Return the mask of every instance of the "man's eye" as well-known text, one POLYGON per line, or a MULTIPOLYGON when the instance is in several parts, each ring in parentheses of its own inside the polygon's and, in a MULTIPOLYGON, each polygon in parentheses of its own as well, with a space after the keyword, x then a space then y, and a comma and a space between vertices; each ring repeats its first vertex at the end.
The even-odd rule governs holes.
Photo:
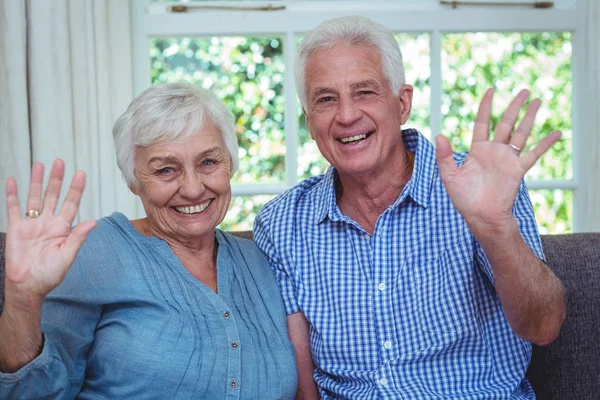
POLYGON ((360 95, 371 95, 375 94, 375 92, 368 90, 363 90, 365 91, 360 91, 360 95))
POLYGON ((317 101, 317 103, 325 103, 333 101, 333 96, 326 96, 319 98, 317 101))

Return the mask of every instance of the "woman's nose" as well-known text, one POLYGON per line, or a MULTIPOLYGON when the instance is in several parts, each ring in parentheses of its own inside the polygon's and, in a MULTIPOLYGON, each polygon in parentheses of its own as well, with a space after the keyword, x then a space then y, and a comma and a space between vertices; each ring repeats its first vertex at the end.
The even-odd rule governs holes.
POLYGON ((206 188, 204 184, 204 180, 202 174, 192 173, 185 173, 182 178, 179 191, 181 195, 187 198, 193 199, 197 198, 204 192, 206 188))

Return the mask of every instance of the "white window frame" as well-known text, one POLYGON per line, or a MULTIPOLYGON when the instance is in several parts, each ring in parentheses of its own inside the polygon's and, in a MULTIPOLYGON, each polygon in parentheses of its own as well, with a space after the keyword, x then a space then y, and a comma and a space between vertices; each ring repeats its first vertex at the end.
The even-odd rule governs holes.
MULTIPOLYGON (((584 158, 587 130, 581 104, 585 104, 585 78, 588 66, 583 62, 585 53, 585 2, 580 1, 571 8, 534 9, 515 6, 504 7, 460 6, 456 9, 440 4, 438 0, 358 1, 318 1, 302 2, 293 0, 196 2, 183 4, 225 5, 236 6, 263 5, 286 6, 284 11, 191 10, 183 13, 167 12, 167 6, 180 3, 153 3, 149 0, 131 0, 132 18, 134 95, 138 94, 150 85, 150 59, 148 51, 151 37, 240 36, 280 36, 284 39, 285 75, 284 87, 285 105, 285 142, 286 148, 285 167, 285 184, 232 184, 233 195, 279 194, 298 183, 297 166, 298 142, 298 116, 293 71, 295 58, 296 38, 328 19, 346 15, 361 15, 371 18, 397 33, 428 33, 430 37, 431 78, 430 123, 432 138, 442 130, 441 35, 446 33, 475 32, 543 32, 551 31, 572 33, 572 71, 573 99, 572 116, 573 178, 568 180, 527 181, 529 189, 561 189, 573 191, 573 231, 578 233, 584 225, 587 190, 592 178, 586 167, 590 162, 584 158)), ((139 202, 136 211, 139 217, 144 213, 139 202)))

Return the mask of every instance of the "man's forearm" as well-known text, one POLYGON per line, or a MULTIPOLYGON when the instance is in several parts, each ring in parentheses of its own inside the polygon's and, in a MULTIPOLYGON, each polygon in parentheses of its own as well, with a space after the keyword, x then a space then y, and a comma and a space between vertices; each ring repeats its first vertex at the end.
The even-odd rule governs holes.
POLYGON ((43 345, 43 336, 41 330, 41 319, 42 301, 37 299, 13 296, 9 287, 7 287, 6 300, 4 306, 4 310, 0 318, 0 372, 12 373, 17 371, 35 358, 41 353, 43 345))
POLYGON ((534 255, 520 235, 516 221, 513 225, 493 232, 489 231, 475 236, 484 249, 493 269, 495 281, 495 287, 504 310, 505 315, 513 331, 522 338, 539 345, 546 345, 552 342, 558 335, 566 314, 564 289, 562 283, 542 261, 534 255))
POLYGON ((314 365, 311 353, 310 344, 310 325, 302 312, 297 312, 287 316, 287 322, 290 339, 295 349, 298 372, 298 386, 295 400, 315 400, 319 398, 318 388, 313 379, 314 369, 314 365))

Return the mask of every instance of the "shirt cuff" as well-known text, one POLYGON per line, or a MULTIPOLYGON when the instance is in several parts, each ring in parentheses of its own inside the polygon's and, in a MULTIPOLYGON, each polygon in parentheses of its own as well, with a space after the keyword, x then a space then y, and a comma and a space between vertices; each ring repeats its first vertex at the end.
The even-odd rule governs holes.
POLYGON ((297 303, 297 302, 284 299, 284 306, 286 314, 287 315, 293 314, 302 310, 300 308, 297 303))
POLYGON ((38 356, 17 371, 13 373, 4 373, 0 371, 0 383, 13 383, 18 381, 22 379, 31 371, 38 368, 41 368, 48 364, 50 359, 50 350, 48 341, 47 341, 44 333, 42 333, 43 342, 43 346, 42 351, 38 356))

